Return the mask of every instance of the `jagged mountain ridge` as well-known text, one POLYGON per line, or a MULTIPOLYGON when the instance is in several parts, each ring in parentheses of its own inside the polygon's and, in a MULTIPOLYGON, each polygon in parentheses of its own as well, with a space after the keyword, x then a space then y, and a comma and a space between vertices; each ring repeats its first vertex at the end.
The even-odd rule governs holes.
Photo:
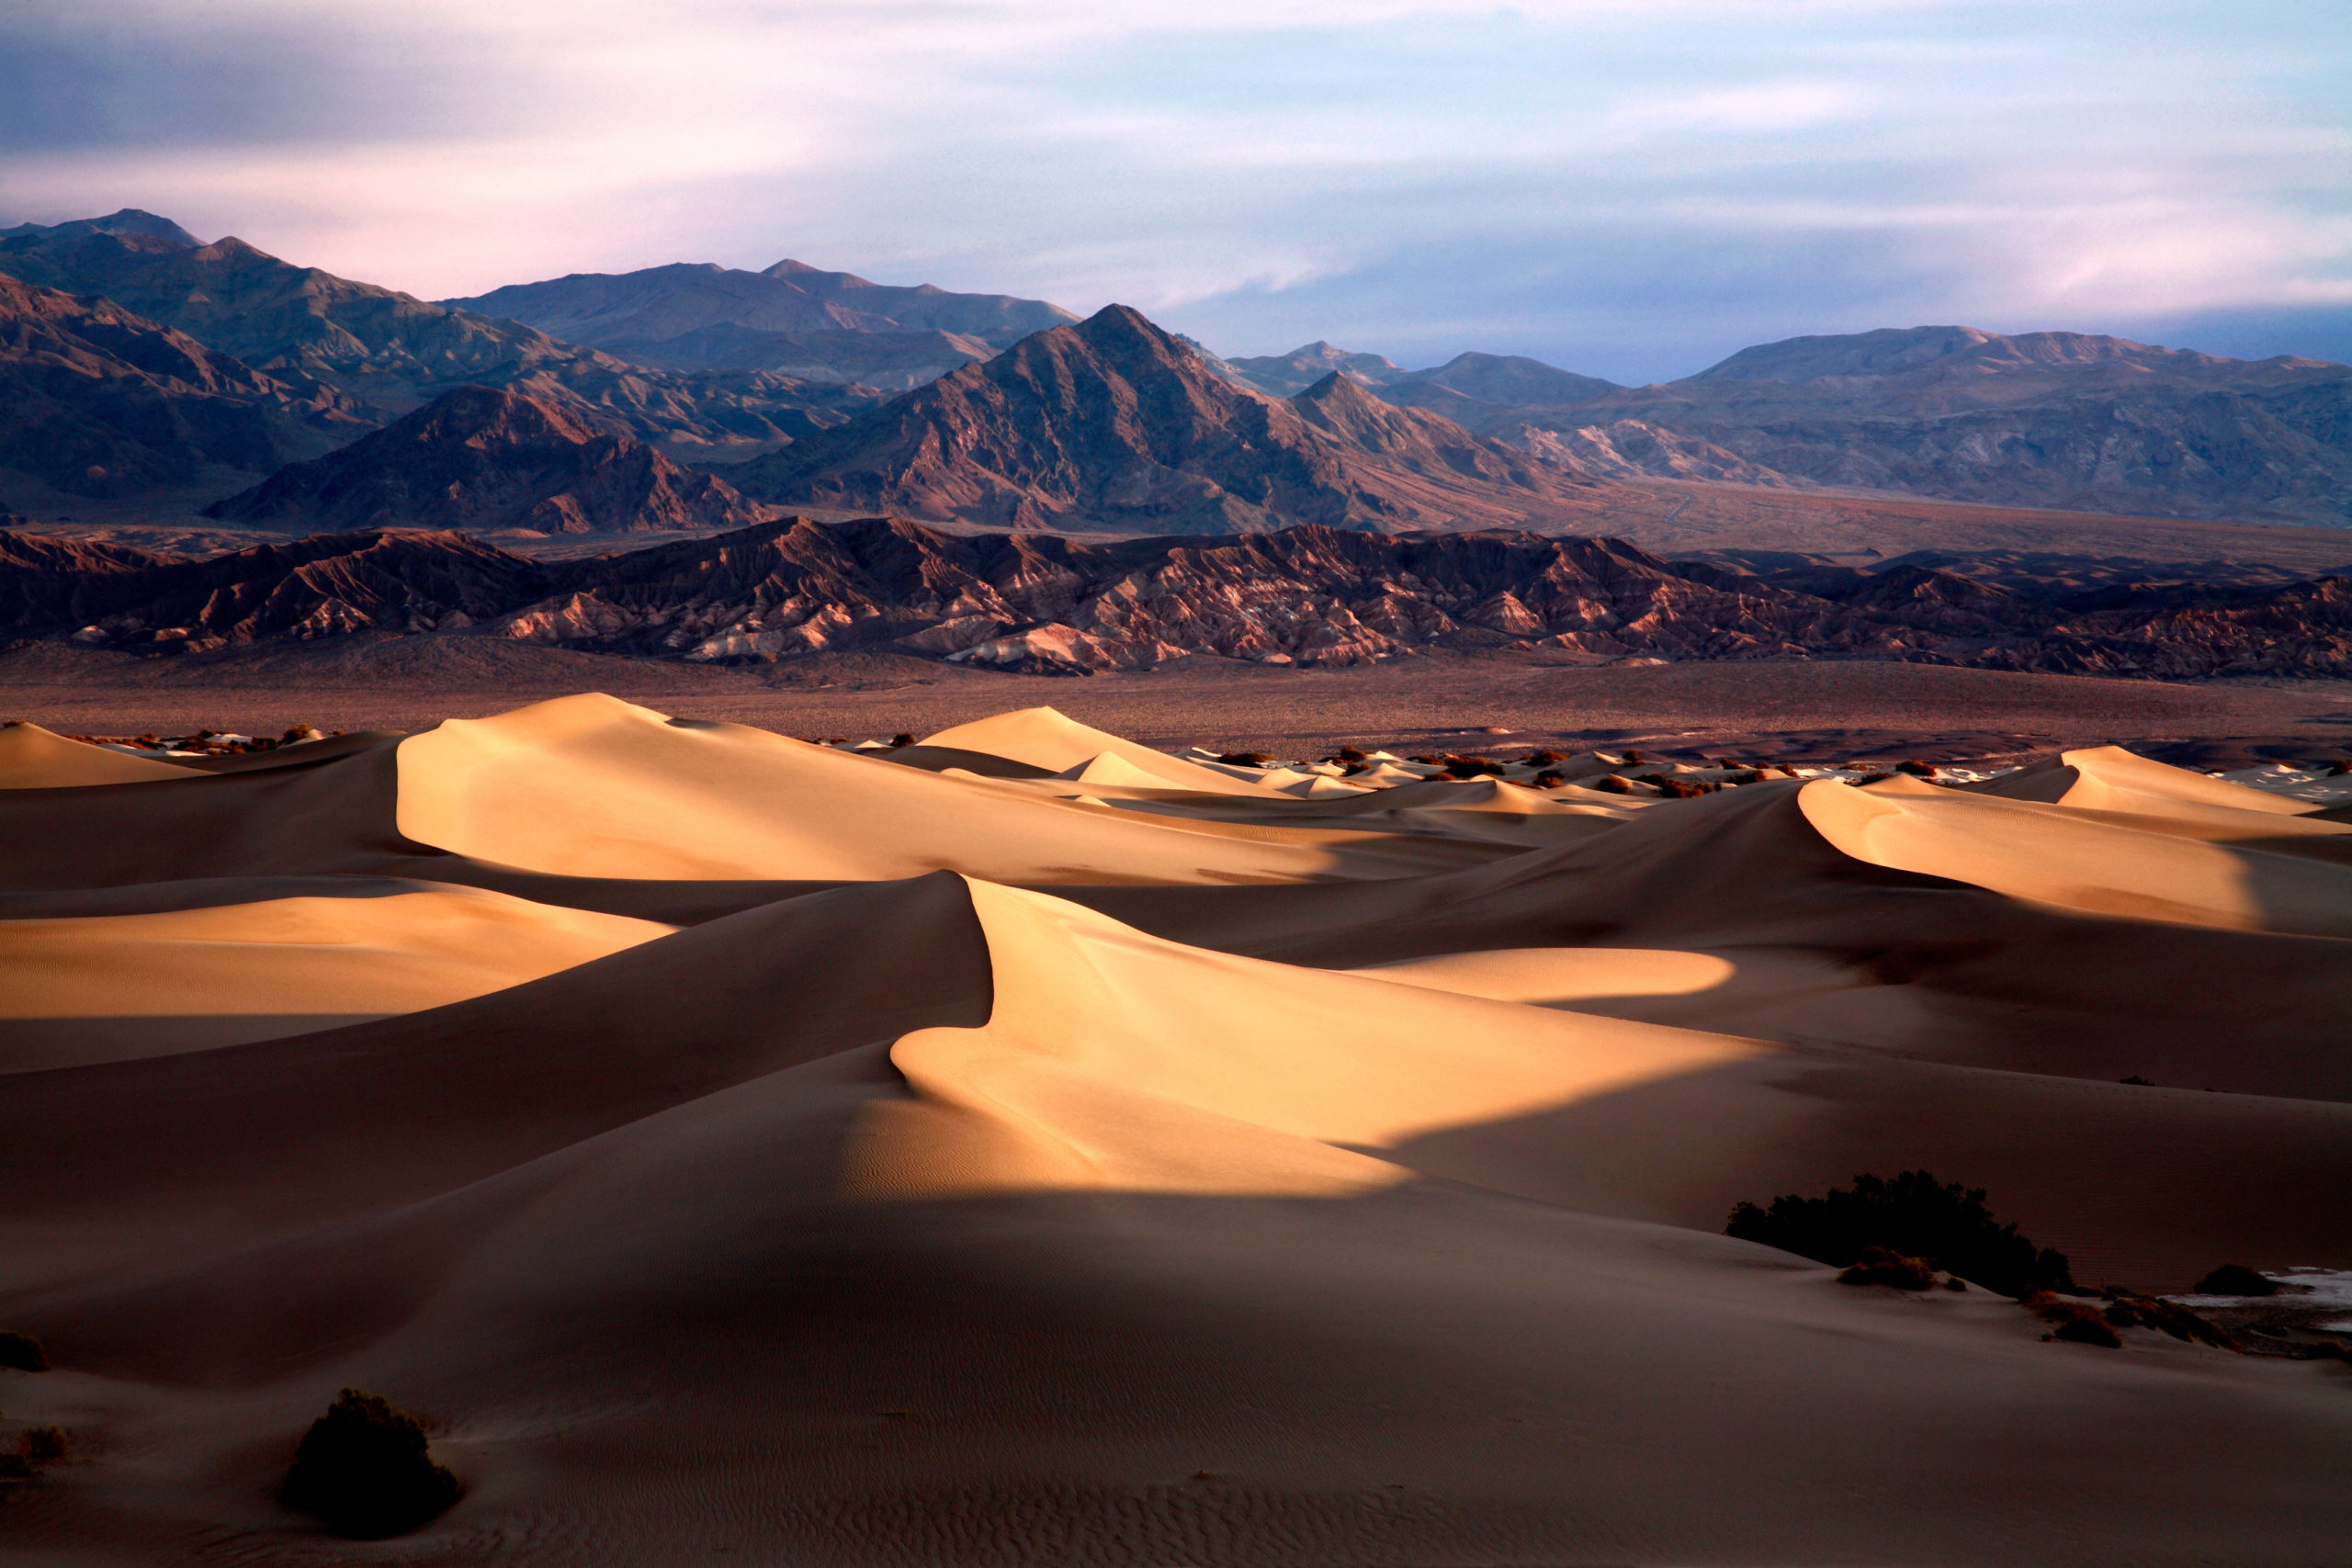
POLYGON ((717 477, 681 467, 641 441, 591 427, 566 412, 503 388, 464 387, 333 454, 283 468, 263 483, 205 508, 204 516, 248 525, 335 533, 379 528, 512 530, 541 535, 738 527, 769 515, 717 477))
POLYGON ((98 296, 267 374, 312 380, 341 392, 368 424, 397 419, 457 384, 510 387, 604 428, 677 448, 751 452, 841 418, 838 409, 860 402, 837 388, 818 387, 766 373, 700 378, 636 365, 515 323, 429 303, 394 290, 288 264, 233 237, 194 246, 143 230, 116 233, 86 222, 20 229, 0 242, 0 273, 78 296, 98 296))
POLYGON ((617 275, 581 274, 442 301, 445 305, 506 319, 643 364, 679 369, 766 370, 808 379, 906 389, 993 354, 1034 332, 1078 320, 1049 302, 997 295, 955 293, 931 286, 892 287, 787 259, 759 272, 701 264, 674 264, 617 275))
POLYGON ((972 365, 729 475, 745 493, 779 503, 894 512, 1012 528, 1099 527, 1217 534, 1307 522, 1395 531, 1418 527, 1519 525, 1556 520, 1566 508, 1599 509, 1612 492, 1420 412, 1385 407, 1337 372, 1287 401, 1254 393, 1219 376, 1188 347, 1127 307, 1111 306, 1081 323, 1034 334, 990 361, 972 365))
POLYGON ((82 299, 0 274, 0 464, 69 493, 103 498, 191 481, 211 468, 264 469, 322 452, 368 428, 348 400, 303 376, 273 377, 103 299, 82 299))
POLYGON ((1839 659, 1920 660, 2003 669, 2185 678, 2217 674, 2352 675, 2352 577, 2240 586, 2191 581, 2039 596, 1909 562, 1878 572, 1804 564, 1767 575, 1732 562, 1668 561, 1618 540, 1490 532, 1385 536, 1310 525, 1272 534, 1089 542, 1032 533, 951 535, 898 517, 825 525, 790 518, 620 554, 561 562, 527 561, 458 533, 376 531, 321 536, 197 560, 0 533, 0 633, 140 653, 223 654, 345 635, 455 635, 655 658, 739 663, 870 649, 1005 669, 1083 674, 1204 654, 1268 663, 1343 665, 1443 649, 1521 649, 1554 661, 1839 659))

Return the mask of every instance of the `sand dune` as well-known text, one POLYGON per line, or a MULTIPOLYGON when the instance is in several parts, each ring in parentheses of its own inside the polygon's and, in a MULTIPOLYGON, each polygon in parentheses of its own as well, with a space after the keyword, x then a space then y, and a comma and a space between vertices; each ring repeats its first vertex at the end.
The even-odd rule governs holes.
MULTIPOLYGON (((790 740, 740 726, 679 721, 604 697, 577 697, 545 703, 492 720, 453 721, 400 743, 399 830, 415 841, 521 869, 591 876, 874 880, 951 868, 1011 883, 1237 883, 1404 874, 1442 863, 1423 847, 1339 833, 1309 834, 1283 843, 1187 830, 1180 821, 1077 808, 973 776, 955 778, 790 740)), ((968 748, 968 738, 951 731, 926 744, 968 748)))
POLYGON ((2038 1320, 1986 1292, 1852 1291, 1823 1268, 1719 1234, 1732 1203, 1918 1166, 1973 1183, 2087 1279, 2179 1290, 2220 1260, 2352 1268, 2352 971, 2344 826, 2117 751, 2075 752, 1978 789, 1771 781, 1669 801, 1462 783, 1211 768, 1030 709, 866 757, 581 696, 252 772, 16 789, 0 812, 0 1322, 41 1334, 63 1371, 8 1384, 8 1415, 68 1425, 84 1457, 0 1505, 0 1526, 40 1562, 404 1562, 1343 1563, 1681 1562, 2319 1563, 2352 1546, 2342 1370, 2132 1335, 2122 1351, 2042 1342, 2038 1320), (273 1500, 296 1435, 345 1383, 419 1409, 469 1490, 452 1513, 392 1548, 341 1544, 273 1500))
POLYGON ((667 925, 538 904, 479 889, 355 881, 327 896, 288 897, 155 912, 0 920, 0 1073, 147 1055, 264 1039, 438 1006, 568 969, 670 931, 667 925))
POLYGON ((42 789, 185 779, 187 771, 168 762, 66 739, 28 722, 17 721, 0 725, 0 789, 42 789))

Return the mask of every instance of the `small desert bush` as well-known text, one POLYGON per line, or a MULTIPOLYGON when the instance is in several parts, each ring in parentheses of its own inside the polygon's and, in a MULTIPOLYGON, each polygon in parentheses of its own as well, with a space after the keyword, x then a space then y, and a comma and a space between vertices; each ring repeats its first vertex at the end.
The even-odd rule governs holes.
POLYGON ((288 1506, 321 1516, 337 1532, 358 1539, 379 1539, 405 1532, 445 1511, 457 1500, 460 1489, 452 1472, 432 1461, 423 1425, 378 1396, 347 1387, 324 1416, 314 1422, 301 1441, 282 1494, 288 1506))
POLYGON ((40 1341, 32 1337, 16 1331, 0 1331, 0 1369, 35 1372, 49 1370, 51 1363, 40 1341))
POLYGON ((1923 1291, 1935 1285, 1935 1270, 1926 1260, 1914 1257, 1905 1257, 1876 1246, 1865 1247, 1860 1258, 1838 1275, 1839 1282, 1853 1285, 1885 1285, 1905 1290, 1923 1291))
POLYGON ((1631 785, 1621 776, 1611 773, 1602 776, 1590 786, 1598 792, 1622 795, 1632 793, 1631 785))
POLYGON ((1561 754, 1549 749, 1532 750, 1521 760, 1523 765, 1538 767, 1544 767, 1559 762, 1564 760, 1561 754))
POLYGON ((2198 1281, 2193 1293, 2203 1295, 2250 1297, 2275 1295, 2279 1288, 2278 1283, 2246 1266, 2233 1263, 2223 1265, 2212 1270, 2198 1281))
POLYGON ((1443 765, 1447 774, 1453 778, 1464 780, 1481 776, 1501 776, 1505 771, 1502 766, 1484 757, 1473 756, 1450 756, 1444 760, 1443 765))
POLYGON ((911 732, 899 732, 892 737, 889 744, 892 750, 902 749, 914 745, 916 738, 911 732))
POLYGON ((1894 771, 1925 779, 1931 779, 1937 776, 1939 770, 1935 764, 1917 760, 1905 760, 1895 764, 1894 771))
POLYGON ((28 1466, 60 1461, 65 1457, 66 1438, 62 1428, 52 1425, 28 1427, 19 1436, 18 1453, 28 1466))
POLYGON ((1555 770, 1548 768, 1537 773, 1531 782, 1532 786, 1537 789, 1549 790, 1561 787, 1565 783, 1564 776, 1555 770))
POLYGON ((2097 1315, 2068 1317, 2057 1323, 2049 1337, 2060 1340, 2086 1344, 2102 1348, 2120 1348, 2122 1341, 2113 1329, 2097 1315))
POLYGON ((1216 760, 1219 763, 1227 765, 1263 768, 1272 764, 1274 760, 1270 754, 1259 751, 1229 751, 1219 755, 1216 760))
POLYGON ((1919 1258, 2004 1294, 2019 1297, 2038 1289, 2072 1287, 2073 1280, 2064 1254, 2037 1246, 2013 1224, 1999 1224, 1985 1205, 1986 1191, 1939 1182, 1928 1172, 1913 1169, 1890 1179, 1860 1173, 1849 1189, 1837 1189, 1817 1199, 1790 1193, 1774 1198, 1767 1208, 1743 1201, 1732 1213, 1725 1232, 1842 1269, 1860 1260, 1866 1248, 1878 1247, 1900 1256, 1919 1258))
POLYGON ((1367 760, 1367 754, 1361 750, 1352 746, 1343 746, 1338 750, 1331 760, 1339 762, 1347 763, 1362 762, 1367 760))

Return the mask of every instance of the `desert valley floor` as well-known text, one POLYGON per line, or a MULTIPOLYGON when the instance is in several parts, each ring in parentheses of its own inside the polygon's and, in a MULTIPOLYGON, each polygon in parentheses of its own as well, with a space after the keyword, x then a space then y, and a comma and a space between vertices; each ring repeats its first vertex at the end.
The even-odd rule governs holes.
POLYGON ((1733 1205, 1919 1168, 1969 1184, 2089 1284, 2182 1293, 2215 1265, 2352 1271, 2352 811, 2211 776, 2252 758, 2341 753, 2352 694, 2328 682, 2189 687, 1884 665, 1411 673, 1384 691, 1298 674, 908 682, 845 665, 807 690, 550 653, 539 702, 401 689, 395 656, 232 686, 10 664, 0 698, 38 720, 0 734, 0 1325, 40 1337, 54 1369, 0 1374, 7 1422, 62 1426, 68 1458, 0 1491, 0 1552, 25 1563, 1610 1564, 2341 1563, 2352 1551, 2352 1365, 2121 1331, 2120 1348, 2051 1340, 2047 1320, 1985 1288, 1899 1292, 1722 1233, 1733 1205), (358 1385, 419 1414, 465 1495, 413 1535, 355 1544, 277 1502, 296 1438, 342 1387, 358 1385), (195 722, 254 732, 303 721, 354 733, 259 751, 175 759, 73 741, 195 722), (1316 764, 1342 740, 1409 751, 1571 752, 1460 780, 1396 754, 1316 764), (1897 755, 1986 763, 1929 779, 1713 763, 1897 755), (918 744, 861 752, 789 737, 902 731, 918 744), (2105 743, 2125 739, 2214 754, 2190 769, 2105 743), (1216 760, 1248 745, 1307 767, 1216 760))

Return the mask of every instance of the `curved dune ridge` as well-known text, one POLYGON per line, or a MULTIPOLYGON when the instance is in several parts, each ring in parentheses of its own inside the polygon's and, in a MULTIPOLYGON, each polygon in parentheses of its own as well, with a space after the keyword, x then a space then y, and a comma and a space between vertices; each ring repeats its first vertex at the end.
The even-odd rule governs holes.
POLYGON ((234 771, 130 775, 59 737, 1 735, 0 852, 0 1324, 39 1334, 62 1370, 7 1384, 9 1417, 67 1426, 82 1457, 0 1504, 0 1531, 50 1562, 376 1560, 274 1501, 296 1438, 343 1386, 376 1390, 422 1416, 466 1495, 396 1549, 402 1561, 1229 1563, 1977 1562, 2314 1562, 2352 1547, 2342 1371, 2129 1333, 2121 1351, 2042 1341, 2040 1320, 1986 1292, 1851 1290, 1822 1267, 1720 1234, 1732 1204, 1920 1167, 1971 1184, 2088 1280, 2178 1292, 2220 1261, 2352 1269, 2352 828, 2108 747, 1965 788, 1770 780, 1682 800, 1182 761, 1036 708, 860 754, 585 695, 234 771))

